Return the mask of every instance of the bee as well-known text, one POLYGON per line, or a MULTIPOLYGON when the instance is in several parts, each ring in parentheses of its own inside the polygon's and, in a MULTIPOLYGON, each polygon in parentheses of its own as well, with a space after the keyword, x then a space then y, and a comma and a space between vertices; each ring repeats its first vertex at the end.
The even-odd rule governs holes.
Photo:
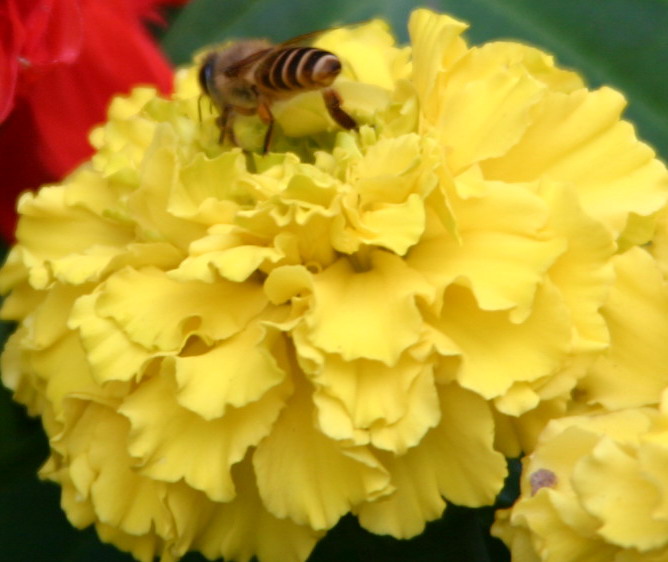
POLYGON ((243 40, 210 52, 205 57, 199 72, 199 82, 203 93, 209 97, 221 113, 216 122, 221 131, 220 138, 221 145, 228 136, 233 143, 237 144, 232 127, 235 114, 248 115, 257 114, 267 127, 263 145, 263 153, 268 152, 275 120, 270 108, 274 101, 290 98, 305 91, 320 90, 330 117, 343 128, 348 130, 358 128, 355 120, 343 110, 341 97, 331 86, 341 71, 341 62, 336 55, 328 51, 312 47, 296 46, 321 32, 314 32, 299 36, 277 45, 262 39, 243 40))

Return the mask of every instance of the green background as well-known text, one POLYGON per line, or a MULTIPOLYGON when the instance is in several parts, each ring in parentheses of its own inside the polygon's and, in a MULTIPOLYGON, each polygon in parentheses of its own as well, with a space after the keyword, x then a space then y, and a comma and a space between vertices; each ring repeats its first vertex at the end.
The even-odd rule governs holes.
MULTIPOLYGON (((668 158, 668 0, 444 0, 419 3, 408 0, 345 0, 328 2, 324 0, 193 0, 184 10, 169 12, 170 28, 157 33, 167 53, 177 65, 189 61, 193 51, 209 44, 231 38, 264 37, 280 41, 308 31, 357 22, 378 16, 389 20, 400 42, 407 42, 406 23, 410 10, 421 5, 449 13, 472 24, 467 36, 475 44, 496 39, 515 39, 532 44, 553 53, 560 65, 580 71, 593 88, 606 83, 624 92, 629 102, 627 117, 636 124, 639 136, 668 158)), ((15 562, 48 562, 128 561, 132 558, 100 543, 93 532, 72 530, 59 508, 59 491, 56 486, 39 482, 33 474, 47 456, 47 445, 38 421, 27 419, 22 408, 12 403, 8 392, 0 389, 0 560, 15 562)), ((317 547, 309 561, 502 562, 510 558, 501 543, 488 537, 488 527, 493 517, 492 509, 473 510, 450 506, 442 519, 429 524, 424 534, 408 542, 374 536, 360 529, 352 517, 345 517, 317 547)), ((516 493, 516 478, 511 478, 498 503, 507 506, 516 493)), ((193 553, 184 559, 190 562, 204 559, 193 553)), ((0 337, 6 335, 12 327, 0 327, 0 337)), ((512 472, 516 477, 518 463, 511 463, 512 472)))

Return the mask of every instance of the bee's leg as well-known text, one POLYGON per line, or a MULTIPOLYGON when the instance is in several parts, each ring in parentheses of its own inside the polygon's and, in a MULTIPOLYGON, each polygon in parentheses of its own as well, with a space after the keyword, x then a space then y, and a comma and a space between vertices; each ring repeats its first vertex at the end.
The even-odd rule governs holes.
POLYGON ((263 148, 262 153, 265 154, 268 152, 271 141, 274 125, 275 120, 270 110, 269 105, 265 103, 261 103, 258 107, 257 113, 260 118, 264 122, 268 125, 263 144, 263 148))
POLYGON ((219 144, 223 145, 226 135, 226 128, 223 117, 219 116, 220 117, 217 117, 215 121, 220 130, 219 140, 219 144))
POLYGON ((223 106, 222 114, 216 120, 220 130, 219 144, 223 144, 227 135, 229 135, 231 141, 235 146, 237 145, 232 126, 232 107, 228 105, 223 106))
POLYGON ((353 129, 357 130, 357 123, 350 115, 341 108, 342 99, 334 89, 328 88, 321 91, 327 109, 331 117, 343 128, 348 130, 353 129))

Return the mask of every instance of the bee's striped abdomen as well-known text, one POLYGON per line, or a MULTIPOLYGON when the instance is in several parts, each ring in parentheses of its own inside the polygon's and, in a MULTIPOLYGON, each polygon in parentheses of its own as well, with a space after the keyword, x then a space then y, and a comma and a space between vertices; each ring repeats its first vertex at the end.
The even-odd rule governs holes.
POLYGON ((289 93, 296 91, 322 88, 330 85, 341 71, 341 64, 337 56, 324 50, 308 47, 290 47, 279 50, 265 59, 258 67, 256 71, 256 82, 262 89, 276 93, 284 92, 289 93))

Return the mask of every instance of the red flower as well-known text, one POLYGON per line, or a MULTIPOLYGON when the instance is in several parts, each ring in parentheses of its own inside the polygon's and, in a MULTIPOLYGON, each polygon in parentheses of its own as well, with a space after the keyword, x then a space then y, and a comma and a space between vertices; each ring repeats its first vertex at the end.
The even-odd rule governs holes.
POLYGON ((153 84, 166 94, 172 89, 172 70, 143 24, 145 20, 161 21, 157 10, 160 6, 184 4, 186 0, 0 0, 0 236, 12 240, 15 224, 15 199, 20 192, 61 178, 93 153, 87 139, 91 127, 103 121, 109 100, 115 94, 128 92, 136 83, 153 84))

